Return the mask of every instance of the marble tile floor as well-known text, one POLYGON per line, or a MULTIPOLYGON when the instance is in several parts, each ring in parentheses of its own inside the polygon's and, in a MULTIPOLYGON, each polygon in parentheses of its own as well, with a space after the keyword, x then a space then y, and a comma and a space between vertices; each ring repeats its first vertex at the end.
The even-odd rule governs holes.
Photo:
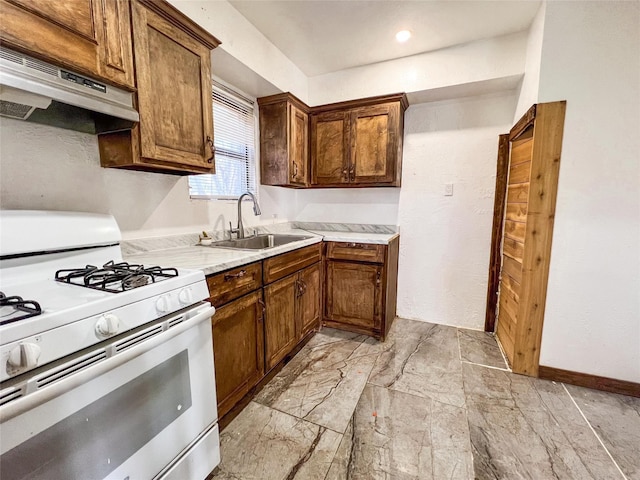
POLYGON ((364 336, 331 329, 320 331, 221 433, 221 463, 210 478, 247 480, 440 479, 640 479, 640 399, 511 374, 492 334, 397 318, 384 344, 364 336))

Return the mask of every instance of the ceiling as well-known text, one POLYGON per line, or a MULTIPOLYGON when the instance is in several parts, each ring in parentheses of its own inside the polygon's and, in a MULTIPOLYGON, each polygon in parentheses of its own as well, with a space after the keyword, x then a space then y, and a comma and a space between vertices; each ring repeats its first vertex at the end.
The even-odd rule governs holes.
POLYGON ((540 5, 540 0, 513 0, 429 1, 425 0, 403 1, 321 0, 230 0, 231 4, 309 77, 344 69, 417 54, 477 40, 522 31, 529 27, 540 5), (404 44, 395 41, 395 34, 402 29, 410 30, 413 36, 404 44))

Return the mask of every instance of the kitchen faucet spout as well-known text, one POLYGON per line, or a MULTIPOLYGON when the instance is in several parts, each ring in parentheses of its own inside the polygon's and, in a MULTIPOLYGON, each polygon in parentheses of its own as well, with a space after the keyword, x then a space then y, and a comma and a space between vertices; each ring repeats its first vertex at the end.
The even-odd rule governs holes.
POLYGON ((261 215, 261 212, 258 201, 254 194, 248 191, 241 195, 238 199, 238 205, 237 203, 238 211, 238 218, 237 229, 231 229, 231 233, 237 233, 238 238, 244 238, 244 230, 242 218, 241 203, 244 197, 246 196, 250 197, 253 203, 253 210, 255 215, 261 215))

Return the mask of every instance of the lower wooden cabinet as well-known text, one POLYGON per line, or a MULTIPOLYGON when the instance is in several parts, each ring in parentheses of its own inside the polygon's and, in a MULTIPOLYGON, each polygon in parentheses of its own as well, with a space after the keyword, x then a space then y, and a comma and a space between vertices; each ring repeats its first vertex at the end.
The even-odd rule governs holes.
POLYGON ((263 322, 262 291, 258 290, 218 308, 212 319, 212 327, 216 376, 216 385, 218 408, 218 413, 220 417, 227 413, 264 375, 264 331, 263 322))
POLYGON ((324 301, 323 324, 327 326, 370 335, 381 340, 385 339, 396 312, 399 237, 395 237, 386 245, 345 242, 328 242, 326 248, 325 303, 324 301))
POLYGON ((326 318, 340 323, 358 326, 373 330, 380 330, 382 307, 382 284, 383 266, 379 265, 327 260, 326 318))
POLYGON ((258 262, 238 267, 206 277, 210 293, 209 301, 217 308, 212 321, 218 412, 219 417, 223 417, 250 392, 256 387, 269 371, 289 355, 313 329, 320 327, 322 266, 321 262, 322 244, 318 243, 258 262))
POLYGON ((317 263, 301 271, 298 278, 299 286, 297 319, 299 323, 299 338, 301 339, 306 336, 309 331, 318 327, 320 323, 321 307, 321 264, 317 263))
POLYGON ((266 310, 265 315, 266 319, 265 332, 266 349, 265 354, 267 369, 271 369, 295 346, 297 339, 295 316, 297 287, 297 275, 293 275, 268 285, 264 289, 266 310))
POLYGON ((319 262, 294 274, 266 286, 264 290, 266 310, 265 318, 266 366, 267 370, 271 369, 281 361, 309 331, 319 326, 321 293, 321 268, 319 262))

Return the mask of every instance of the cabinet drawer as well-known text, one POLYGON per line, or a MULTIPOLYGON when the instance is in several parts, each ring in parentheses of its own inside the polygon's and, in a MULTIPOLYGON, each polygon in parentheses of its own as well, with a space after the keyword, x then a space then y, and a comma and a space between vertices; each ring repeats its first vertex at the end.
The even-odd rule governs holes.
POLYGON ((265 260, 263 274, 265 284, 267 284, 284 277, 321 260, 321 248, 322 242, 316 244, 273 257, 265 260))
POLYGON ((327 257, 331 259, 335 259, 359 261, 377 263, 384 263, 386 249, 386 245, 349 242, 328 242, 327 247, 327 257))
POLYGON ((262 286, 262 266, 260 262, 255 263, 240 267, 207 277, 207 282, 210 294, 210 302, 217 308, 237 298, 262 286))

